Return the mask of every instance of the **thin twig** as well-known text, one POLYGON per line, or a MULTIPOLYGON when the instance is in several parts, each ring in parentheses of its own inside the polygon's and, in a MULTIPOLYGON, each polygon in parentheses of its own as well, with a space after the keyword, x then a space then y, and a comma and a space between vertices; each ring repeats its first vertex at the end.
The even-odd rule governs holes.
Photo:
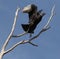
POLYGON ((48 26, 53 17, 55 13, 54 14, 55 10, 54 12, 55 8, 55 5, 54 5, 51 11, 51 14, 47 23, 44 27, 45 28, 48 26))
POLYGON ((33 43, 30 41, 28 43, 34 46, 38 47, 38 45, 33 43))
POLYGON ((15 38, 20 37, 27 34, 27 32, 24 32, 24 33, 17 35, 13 35, 11 36, 15 38))

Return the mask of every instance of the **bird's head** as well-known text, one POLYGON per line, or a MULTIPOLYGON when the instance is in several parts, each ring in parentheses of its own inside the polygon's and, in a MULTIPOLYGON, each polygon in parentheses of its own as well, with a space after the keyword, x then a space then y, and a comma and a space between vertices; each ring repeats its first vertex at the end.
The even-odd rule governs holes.
POLYGON ((29 5, 27 5, 27 6, 23 8, 22 12, 24 13, 28 13, 33 12, 37 10, 37 6, 33 4, 29 5))

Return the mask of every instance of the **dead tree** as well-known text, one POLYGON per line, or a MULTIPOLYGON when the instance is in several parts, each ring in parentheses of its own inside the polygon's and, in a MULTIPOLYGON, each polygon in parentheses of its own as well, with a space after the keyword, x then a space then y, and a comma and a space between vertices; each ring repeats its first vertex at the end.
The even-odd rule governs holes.
POLYGON ((22 36, 28 33, 26 32, 25 32, 21 34, 14 36, 16 35, 13 35, 16 24, 17 19, 19 11, 20 11, 20 8, 17 8, 15 15, 14 21, 12 27, 11 31, 3 45, 0 52, 0 59, 2 59, 4 55, 8 53, 13 50, 13 49, 19 45, 28 43, 34 46, 39 46, 33 43, 32 44, 32 40, 34 40, 38 37, 41 35, 39 34, 41 34, 50 28, 49 24, 52 19, 53 15, 54 17, 55 4, 52 8, 50 17, 49 18, 46 24, 45 26, 44 24, 44 26, 40 31, 38 34, 31 38, 26 40, 25 39, 15 44, 10 48, 7 50, 5 50, 8 44, 12 37, 13 37, 17 38, 22 36))

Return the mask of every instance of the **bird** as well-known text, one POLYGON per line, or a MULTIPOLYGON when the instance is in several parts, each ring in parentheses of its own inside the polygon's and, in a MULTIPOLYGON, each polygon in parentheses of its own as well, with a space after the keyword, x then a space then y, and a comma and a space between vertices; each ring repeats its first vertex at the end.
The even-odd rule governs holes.
POLYGON ((24 31, 30 33, 30 34, 34 33, 34 31, 39 23, 40 21, 41 23, 42 18, 45 14, 42 9, 38 11, 37 10, 37 6, 34 4, 29 4, 31 5, 27 5, 27 6, 23 8, 22 12, 24 13, 28 13, 29 19, 28 24, 21 24, 22 27, 24 31))

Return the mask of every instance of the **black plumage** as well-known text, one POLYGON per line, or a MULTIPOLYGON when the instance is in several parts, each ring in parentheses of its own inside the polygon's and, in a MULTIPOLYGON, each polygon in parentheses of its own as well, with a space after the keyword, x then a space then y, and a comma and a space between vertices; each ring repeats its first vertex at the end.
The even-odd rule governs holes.
POLYGON ((24 31, 28 31, 28 33, 34 33, 34 31, 39 22, 43 19, 41 18, 46 14, 42 11, 44 10, 41 10, 37 11, 37 6, 33 4, 27 6, 23 9, 23 13, 28 13, 29 17, 29 24, 22 24, 23 29, 24 31))

